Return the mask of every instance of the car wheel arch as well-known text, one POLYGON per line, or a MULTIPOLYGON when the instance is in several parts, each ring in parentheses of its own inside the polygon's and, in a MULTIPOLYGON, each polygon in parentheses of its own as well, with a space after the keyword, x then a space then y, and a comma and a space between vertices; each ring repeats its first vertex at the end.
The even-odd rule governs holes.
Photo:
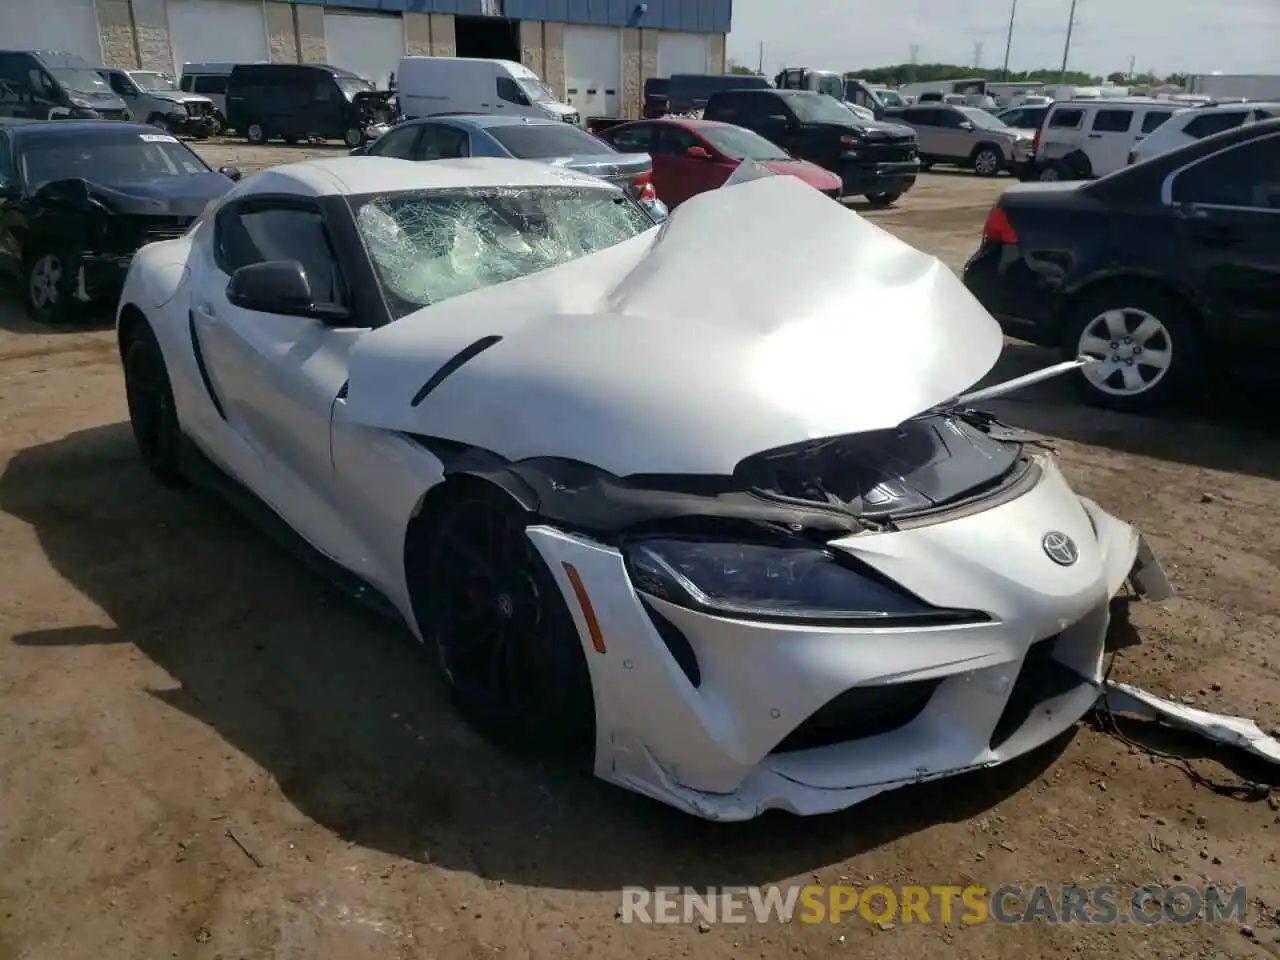
MULTIPOLYGON (((1131 271, 1096 276, 1071 290, 1058 306, 1055 318, 1055 336, 1061 339, 1072 316, 1081 304, 1109 289, 1123 289, 1143 288, 1148 292, 1175 299, 1182 305, 1198 333, 1202 333, 1206 325, 1204 311, 1190 288, 1166 278, 1136 271, 1131 271)), ((1070 352, 1071 344, 1062 343, 1064 349, 1070 352)))
POLYGON ((117 326, 117 344, 122 360, 128 343, 136 336, 139 329, 150 325, 143 311, 134 304, 126 303, 120 308, 117 326))
POLYGON ((1003 163, 1005 156, 1004 151, 999 144, 989 141, 982 141, 975 145, 969 156, 969 162, 973 163, 982 152, 986 150, 991 150, 1003 163))

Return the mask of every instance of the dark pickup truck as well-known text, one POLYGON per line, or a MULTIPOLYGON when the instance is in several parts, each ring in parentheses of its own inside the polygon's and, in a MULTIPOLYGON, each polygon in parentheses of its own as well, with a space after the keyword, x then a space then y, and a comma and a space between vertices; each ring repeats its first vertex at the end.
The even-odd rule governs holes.
POLYGON ((873 204, 886 205, 894 202, 913 187, 920 167, 917 137, 911 128, 896 124, 862 120, 839 101, 824 94, 810 91, 772 90, 730 90, 711 94, 703 113, 704 120, 730 123, 749 129, 782 148, 791 156, 818 164, 841 177, 844 196, 865 195, 873 204))

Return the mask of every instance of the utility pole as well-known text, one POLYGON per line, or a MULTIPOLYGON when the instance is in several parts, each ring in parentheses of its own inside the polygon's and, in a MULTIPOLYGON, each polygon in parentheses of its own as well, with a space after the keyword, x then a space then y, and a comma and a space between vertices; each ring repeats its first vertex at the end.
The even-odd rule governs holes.
POLYGON ((1064 47, 1060 79, 1060 84, 1065 84, 1069 54, 1073 31, 1077 4, 1077 0, 1071 0, 1069 19, 1064 47))
POLYGON ((1128 73, 1128 80, 1133 81, 1136 62, 1136 55, 1131 55, 1128 73))
POLYGON ((910 61, 912 65, 918 65, 919 59, 920 45, 914 44, 909 46, 910 56, 910 61))
POLYGON ((1009 78, 1009 64, 1013 31, 1016 14, 1017 0, 1012 0, 1004 59, 1002 71, 1003 79, 1007 81, 1009 78))
POLYGON ((975 69, 981 68, 982 58, 984 43, 981 41, 975 41, 974 46, 974 64, 975 69))
POLYGON ((759 51, 758 68, 757 73, 762 76, 764 75, 765 42, 761 41, 759 45, 759 51))

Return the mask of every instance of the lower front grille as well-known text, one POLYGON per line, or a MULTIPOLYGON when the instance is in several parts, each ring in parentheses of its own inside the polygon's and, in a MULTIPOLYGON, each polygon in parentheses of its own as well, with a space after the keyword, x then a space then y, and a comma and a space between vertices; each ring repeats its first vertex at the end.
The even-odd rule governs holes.
POLYGON ((173 217, 169 218, 156 218, 139 226, 136 234, 138 247, 150 243, 174 239, 182 236, 194 220, 194 217, 173 217))
POLYGON ((129 115, 127 111, 123 110, 97 109, 100 118, 106 120, 123 121, 128 119, 129 115))
POLYGON ((866 157, 875 162, 908 162, 917 158, 917 148, 915 144, 902 144, 872 145, 865 148, 863 152, 866 157))
POLYGON ((940 678, 928 680, 852 688, 832 699, 792 732, 772 753, 783 753, 811 749, 878 736, 906 726, 921 714, 941 682, 940 678))
POLYGON ((1031 717, 1038 706, 1045 701, 1070 691, 1082 682, 1081 676, 1053 657, 1060 634, 1032 644, 1028 650, 1004 710, 996 724, 989 742, 990 749, 997 749, 1013 736, 1031 717))
POLYGON ((188 102, 183 105, 191 117, 201 117, 212 116, 213 112, 213 107, 212 103, 195 102, 188 102))

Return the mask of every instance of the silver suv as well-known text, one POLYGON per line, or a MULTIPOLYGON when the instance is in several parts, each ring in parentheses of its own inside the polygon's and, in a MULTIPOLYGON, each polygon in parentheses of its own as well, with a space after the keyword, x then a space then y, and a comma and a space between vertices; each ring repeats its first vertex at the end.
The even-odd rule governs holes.
POLYGON ((1020 171, 1031 158, 1034 132, 1012 128, 993 115, 979 108, 938 103, 915 105, 894 114, 893 121, 912 127, 917 133, 922 166, 926 169, 933 164, 942 163, 971 168, 981 176, 994 177, 1002 170, 1020 171))
POLYGON ((155 71, 111 69, 100 69, 100 73, 107 81, 113 91, 123 99, 135 120, 148 123, 169 132, 203 138, 216 132, 215 108, 212 100, 205 96, 181 91, 171 77, 155 71))

